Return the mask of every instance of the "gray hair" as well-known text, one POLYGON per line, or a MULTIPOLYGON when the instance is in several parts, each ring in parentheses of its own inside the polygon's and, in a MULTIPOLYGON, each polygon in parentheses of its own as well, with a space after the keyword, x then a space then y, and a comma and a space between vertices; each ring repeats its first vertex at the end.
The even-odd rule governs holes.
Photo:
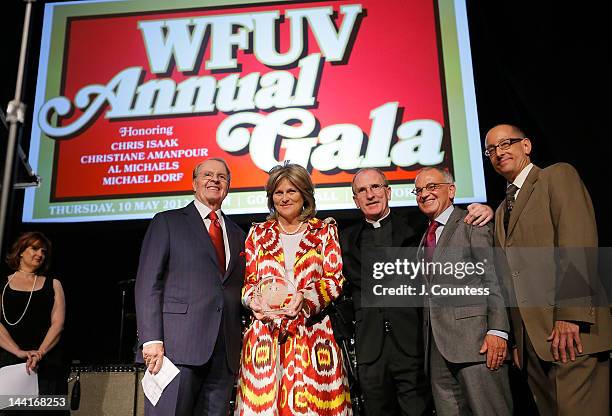
POLYGON ((227 163, 224 159, 216 157, 212 157, 207 159, 200 162, 194 167, 192 175, 194 180, 198 175, 202 164, 208 161, 215 161, 219 162, 223 164, 227 172, 228 176, 228 183, 231 182, 231 173, 229 167, 227 163))
POLYGON ((389 186, 389 182, 385 174, 381 169, 373 167, 365 167, 367 168, 362 168, 357 171, 354 175, 352 179, 351 186, 353 194, 356 194, 355 183, 355 181, 358 175, 364 172, 371 171, 378 173, 383 180, 383 182, 385 186, 389 186))
POLYGON ((453 175, 451 174, 449 170, 440 168, 441 167, 433 166, 429 166, 427 167, 423 167, 417 174, 415 178, 415 182, 416 184, 416 180, 420 174, 429 171, 434 170, 440 173, 443 177, 446 182, 453 184, 455 183, 453 175))

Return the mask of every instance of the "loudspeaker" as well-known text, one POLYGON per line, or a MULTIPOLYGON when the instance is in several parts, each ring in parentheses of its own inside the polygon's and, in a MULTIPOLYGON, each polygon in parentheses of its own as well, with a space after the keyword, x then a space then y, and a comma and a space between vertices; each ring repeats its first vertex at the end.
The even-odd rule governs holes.
POLYGON ((144 374, 142 370, 131 367, 112 367, 97 369, 73 367, 70 378, 69 389, 69 397, 79 374, 80 388, 80 399, 77 410, 72 410, 71 415, 92 416, 144 416, 144 396, 140 382, 144 374))

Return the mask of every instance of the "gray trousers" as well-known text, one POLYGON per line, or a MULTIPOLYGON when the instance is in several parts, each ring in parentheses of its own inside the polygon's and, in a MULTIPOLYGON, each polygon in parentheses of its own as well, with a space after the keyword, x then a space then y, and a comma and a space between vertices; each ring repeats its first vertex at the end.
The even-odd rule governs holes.
POLYGON ((430 356, 430 371, 433 396, 437 415, 442 416, 450 416, 479 415, 488 416, 493 415, 500 416, 512 416, 512 400, 508 375, 508 363, 494 371, 489 370, 484 363, 462 363, 458 364, 449 362, 441 355, 432 336, 430 356))

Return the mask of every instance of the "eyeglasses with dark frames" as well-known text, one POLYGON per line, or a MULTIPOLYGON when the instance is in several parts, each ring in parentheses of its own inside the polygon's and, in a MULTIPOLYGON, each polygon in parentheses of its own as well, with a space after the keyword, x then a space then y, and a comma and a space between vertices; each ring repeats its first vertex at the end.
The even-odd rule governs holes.
POLYGON ((500 141, 497 145, 493 145, 487 146, 484 152, 485 156, 490 157, 496 154, 497 148, 503 151, 508 150, 512 145, 525 139, 526 138, 507 138, 500 141))

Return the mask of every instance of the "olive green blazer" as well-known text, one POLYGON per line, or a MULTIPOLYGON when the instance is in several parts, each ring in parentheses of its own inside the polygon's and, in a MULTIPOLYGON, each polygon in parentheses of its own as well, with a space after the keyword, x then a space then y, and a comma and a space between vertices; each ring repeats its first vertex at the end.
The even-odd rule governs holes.
POLYGON ((504 229, 503 220, 505 201, 496 209, 495 224, 496 245, 503 249, 507 270, 501 275, 509 297, 508 303, 516 307, 510 309, 514 338, 520 355, 523 350, 523 330, 527 333, 538 356, 544 361, 553 361, 548 338, 556 320, 574 321, 580 325, 584 354, 591 354, 612 349, 612 317, 597 271, 597 252, 598 240, 595 216, 590 196, 576 170, 570 164, 558 163, 542 170, 534 165, 519 192, 510 217, 507 234, 504 229))

